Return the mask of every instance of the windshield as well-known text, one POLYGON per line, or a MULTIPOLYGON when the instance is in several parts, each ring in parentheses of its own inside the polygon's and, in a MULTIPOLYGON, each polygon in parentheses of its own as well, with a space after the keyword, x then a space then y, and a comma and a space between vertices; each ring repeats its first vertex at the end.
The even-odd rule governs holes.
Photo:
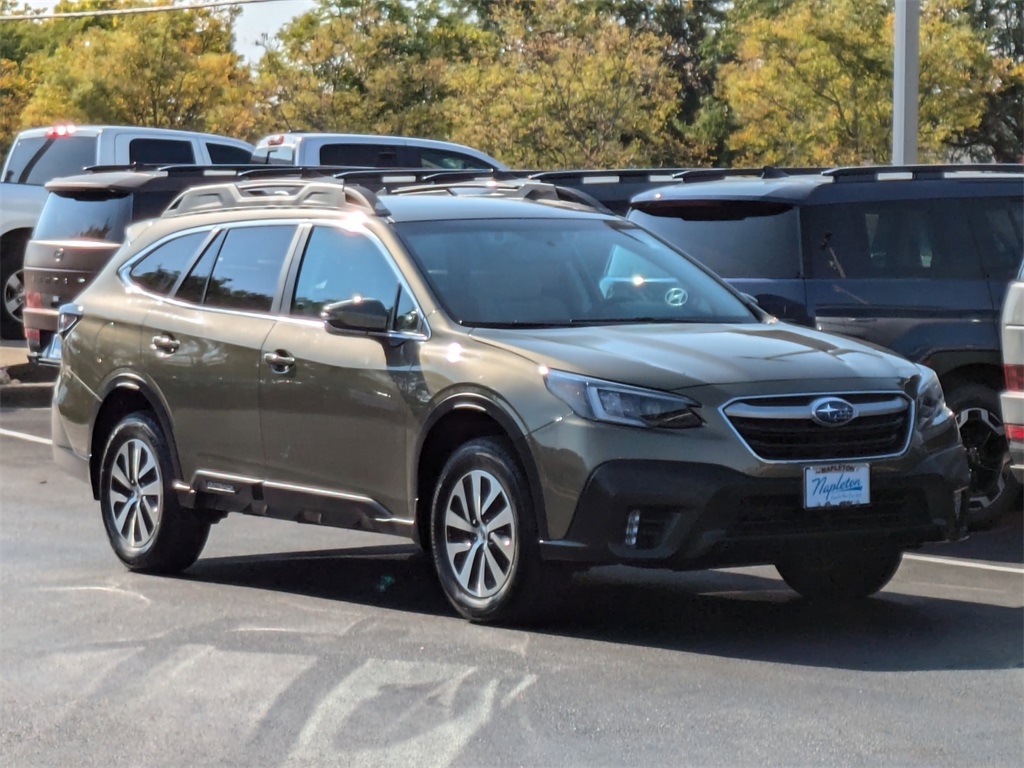
POLYGON ((96 164, 96 153, 97 137, 66 136, 56 138, 44 137, 20 138, 15 144, 6 164, 3 181, 8 182, 41 185, 56 177, 74 175, 82 172, 84 167, 96 164))
POLYGON ((625 222, 602 219, 490 219, 399 223, 395 228, 448 314, 460 324, 482 327, 536 327, 659 322, 754 323, 758 318, 720 281, 648 233, 625 222))
POLYGON ((629 213, 629 219, 659 235, 692 256, 724 278, 790 279, 800 277, 799 231, 797 211, 791 206, 773 202, 716 200, 686 201, 663 201, 656 205, 640 205, 629 213))

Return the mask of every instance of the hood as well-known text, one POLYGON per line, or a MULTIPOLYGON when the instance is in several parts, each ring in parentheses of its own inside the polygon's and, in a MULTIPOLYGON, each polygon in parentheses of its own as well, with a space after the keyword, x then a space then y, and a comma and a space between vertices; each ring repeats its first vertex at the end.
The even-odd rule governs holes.
POLYGON ((861 379, 880 378, 903 379, 919 373, 915 365, 887 351, 844 338, 784 324, 764 325, 639 325, 538 329, 476 329, 471 335, 478 340, 519 354, 543 366, 613 381, 669 391, 708 384, 720 385, 760 381, 799 381, 852 378, 861 379))

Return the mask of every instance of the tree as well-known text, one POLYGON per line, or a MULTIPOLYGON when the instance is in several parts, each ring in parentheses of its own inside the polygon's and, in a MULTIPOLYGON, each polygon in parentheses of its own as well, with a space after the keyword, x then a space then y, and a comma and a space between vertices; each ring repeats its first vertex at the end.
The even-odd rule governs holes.
MULTIPOLYGON (((744 164, 814 165, 885 163, 891 157, 893 28, 892 3, 885 0, 810 0, 799 3, 783 3, 780 11, 766 15, 752 14, 738 25, 737 60, 722 67, 719 84, 739 127, 731 136, 730 145, 744 164)), ((985 43, 957 12, 964 0, 933 0, 924 4, 921 22, 919 130, 919 154, 922 160, 945 160, 956 137, 980 124, 988 95, 997 88, 1000 65, 986 49, 985 43)))
POLYGON ((189 11, 109 17, 109 25, 93 24, 51 52, 44 50, 26 57, 24 64, 39 82, 22 115, 22 123, 44 124, 57 120, 166 127, 243 135, 250 133, 254 122, 248 70, 233 49, 233 24, 237 10, 193 10, 189 11))
POLYGON ((451 82, 455 93, 447 107, 453 118, 453 137, 521 167, 596 167, 691 163, 699 153, 672 136, 669 126, 678 108, 680 85, 661 57, 667 39, 648 31, 635 30, 591 5, 559 0, 541 0, 530 7, 524 3, 491 4, 489 31, 479 54, 464 65, 452 67, 451 82))

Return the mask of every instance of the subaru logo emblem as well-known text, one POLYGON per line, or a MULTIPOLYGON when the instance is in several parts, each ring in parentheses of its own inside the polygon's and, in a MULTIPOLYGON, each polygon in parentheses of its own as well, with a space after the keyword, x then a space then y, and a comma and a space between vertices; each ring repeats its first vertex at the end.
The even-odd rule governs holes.
POLYGON ((841 426, 853 420, 856 415, 856 410, 852 404, 840 398, 829 397, 818 399, 811 403, 811 417, 816 423, 826 426, 841 426))

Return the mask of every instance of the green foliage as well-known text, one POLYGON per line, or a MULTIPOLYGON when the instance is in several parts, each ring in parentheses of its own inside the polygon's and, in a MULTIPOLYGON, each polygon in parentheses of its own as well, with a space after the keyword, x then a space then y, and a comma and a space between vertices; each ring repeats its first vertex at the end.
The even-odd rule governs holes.
MULTIPOLYGON (((891 157, 893 28, 891 3, 880 0, 807 0, 766 15, 751 14, 735 27, 740 40, 735 61, 722 67, 720 86, 738 126, 729 142, 743 164, 818 165, 885 163, 891 157)), ((997 66, 984 44, 957 12, 964 3, 953 0, 925 1, 921 19, 919 131, 919 156, 922 161, 945 160, 953 138, 981 122, 986 94, 996 86, 997 66)))
POLYGON ((455 94, 448 104, 455 139, 479 147, 516 166, 565 168, 689 163, 696 153, 673 137, 668 127, 678 108, 679 84, 661 57, 667 39, 653 33, 629 28, 608 12, 601 12, 592 5, 553 0, 525 9, 514 3, 490 7, 493 29, 479 55, 452 70, 451 81, 455 94))

